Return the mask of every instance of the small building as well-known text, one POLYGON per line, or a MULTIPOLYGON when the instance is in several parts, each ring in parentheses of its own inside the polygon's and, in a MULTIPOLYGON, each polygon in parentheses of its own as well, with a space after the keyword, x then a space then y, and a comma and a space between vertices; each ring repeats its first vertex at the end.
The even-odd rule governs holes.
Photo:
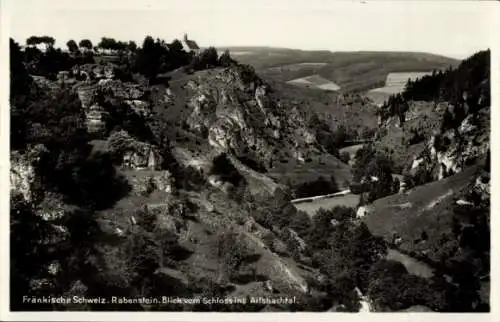
POLYGON ((189 40, 187 34, 184 34, 183 40, 182 41, 183 49, 187 52, 194 52, 195 54, 199 54, 201 50, 200 49, 196 42, 193 40, 189 40))

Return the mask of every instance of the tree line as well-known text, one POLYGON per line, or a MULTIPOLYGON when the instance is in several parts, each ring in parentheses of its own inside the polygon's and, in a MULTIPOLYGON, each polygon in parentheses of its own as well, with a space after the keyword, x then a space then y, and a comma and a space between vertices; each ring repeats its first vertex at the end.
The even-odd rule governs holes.
MULTIPOLYGON (((193 52, 187 52, 180 41, 176 39, 169 43, 161 39, 150 36, 145 37, 140 47, 133 41, 122 41, 107 37, 103 37, 95 46, 90 39, 83 39, 78 42, 72 38, 66 42, 67 51, 54 47, 56 40, 49 36, 31 36, 26 41, 26 47, 22 50, 23 60, 30 74, 44 76, 54 80, 58 71, 70 70, 73 66, 88 63, 95 63, 94 57, 103 51, 110 55, 116 55, 119 59, 120 63, 127 71, 142 74, 150 81, 154 81, 159 74, 165 73, 182 67, 188 72, 221 66, 226 67, 236 63, 230 56, 229 51, 219 54, 213 46, 204 50, 198 55, 193 52), (42 51, 36 45, 44 45, 46 50, 42 51)), ((11 44, 16 42, 12 40, 11 44)))
POLYGON ((391 95, 382 107, 383 116, 404 115, 407 109, 407 101, 446 101, 455 106, 468 105, 472 112, 490 104, 490 50, 488 49, 477 53, 464 60, 455 68, 450 67, 445 70, 434 70, 431 75, 424 76, 415 80, 409 79, 402 93, 391 95))

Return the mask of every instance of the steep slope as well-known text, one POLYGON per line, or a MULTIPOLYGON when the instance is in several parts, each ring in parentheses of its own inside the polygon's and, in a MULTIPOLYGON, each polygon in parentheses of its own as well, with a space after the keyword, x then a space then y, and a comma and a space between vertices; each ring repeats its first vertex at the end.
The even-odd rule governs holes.
POLYGON ((381 150, 392 152, 397 170, 414 177, 418 173, 421 178, 418 182, 440 179, 450 174, 455 173, 472 164, 477 160, 485 157, 489 149, 490 118, 489 69, 489 51, 482 51, 465 60, 456 68, 426 76, 421 79, 409 83, 407 89, 402 93, 391 97, 379 110, 380 129, 376 145, 381 150))
MULTIPOLYGON (((288 93, 274 83, 268 83, 259 78, 251 68, 239 65, 228 68, 219 68, 196 72, 192 75, 172 75, 169 90, 174 98, 172 104, 158 112, 167 123, 180 125, 172 136, 177 150, 183 150, 194 158, 190 163, 195 163, 196 159, 205 159, 198 164, 206 164, 206 156, 213 155, 214 151, 232 153, 248 166, 261 172, 269 171, 279 182, 284 183, 289 179, 295 181, 313 180, 321 175, 328 177, 333 174, 341 183, 350 179, 349 167, 325 151, 317 141, 315 130, 308 125, 308 121, 314 111, 308 107, 316 104, 313 96, 295 95, 295 92, 288 93), (310 169, 306 175, 302 168, 310 169), (306 164, 309 160, 313 160, 313 164, 306 164), (318 166, 314 171, 314 163, 318 166)), ((326 114, 323 106, 316 106, 316 111, 326 114)))
POLYGON ((376 200, 373 204, 362 207, 365 214, 364 221, 373 234, 382 237, 393 247, 430 265, 439 274, 443 274, 460 288, 467 287, 471 293, 467 295, 474 307, 484 303, 489 303, 489 292, 490 230, 489 226, 490 208, 489 172, 477 166, 466 169, 462 172, 445 179, 414 188, 403 194, 399 194, 376 200))
MULTIPOLYGON (((258 216, 250 211, 260 204, 252 198, 258 194, 274 202, 275 191, 285 188, 267 176, 255 163, 267 163, 284 156, 297 160, 313 154, 324 155, 315 145, 315 138, 308 130, 299 110, 278 104, 265 84, 254 74, 239 66, 201 71, 184 77, 179 87, 151 87, 120 79, 112 72, 113 66, 104 69, 88 65, 55 82, 41 77, 36 82, 47 94, 29 102, 46 108, 31 109, 20 99, 14 125, 22 115, 27 132, 23 147, 12 151, 11 180, 13 243, 27 251, 16 255, 14 279, 32 295, 43 293, 84 296, 119 294, 131 296, 143 296, 173 295, 225 297, 233 294, 243 298, 257 294, 273 296, 295 296, 299 299, 310 299, 309 289, 323 278, 316 270, 296 262, 290 254, 293 246, 273 227, 265 228, 253 218, 258 216), (244 179, 237 183, 227 181, 228 174, 214 171, 214 158, 227 154, 229 162, 244 179), (178 102, 187 102, 187 111, 183 115, 185 123, 178 127, 169 128, 157 111, 186 108, 178 102), (20 237, 31 228, 34 246, 50 253, 41 259, 20 237), (31 260, 35 273, 21 264, 31 260), (193 146, 204 152, 195 156, 193 146), (62 128, 68 136, 57 135, 62 128), (182 135, 168 137, 177 131, 182 135)), ((205 306, 156 304, 130 305, 129 309, 146 309, 207 310, 205 306)), ((210 308, 214 310, 248 310, 250 306, 221 306, 210 308)), ((56 309, 71 309, 72 306, 59 305, 56 309)), ((83 309, 98 309, 90 303, 83 309)), ((298 308, 306 309, 308 304, 303 302, 298 308)), ((266 305, 258 305, 252 309, 261 310, 266 305)), ((111 302, 106 308, 117 309, 111 302)))

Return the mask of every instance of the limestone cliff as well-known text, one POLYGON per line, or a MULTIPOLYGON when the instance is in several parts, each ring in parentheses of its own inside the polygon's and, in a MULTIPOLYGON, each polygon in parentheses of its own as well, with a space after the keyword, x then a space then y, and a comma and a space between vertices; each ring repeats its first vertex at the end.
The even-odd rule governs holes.
POLYGON ((200 135, 207 137, 209 143, 213 148, 223 151, 234 151, 239 154, 251 149, 257 158, 265 163, 277 157, 277 151, 282 151, 293 158, 304 161, 308 154, 318 151, 313 147, 316 141, 314 136, 305 125, 304 117, 297 107, 283 105, 274 98, 269 86, 254 74, 240 66, 199 72, 185 84, 187 105, 191 110, 186 122, 190 129, 200 135))
POLYGON ((463 169, 473 164, 485 156, 490 148, 489 135, 490 137, 490 107, 480 110, 476 115, 470 114, 464 119, 456 130, 451 129, 439 134, 431 136, 426 145, 426 149, 421 154, 415 158, 409 172, 414 174, 419 169, 423 169, 431 173, 433 180, 440 180, 449 175, 463 171, 463 169))

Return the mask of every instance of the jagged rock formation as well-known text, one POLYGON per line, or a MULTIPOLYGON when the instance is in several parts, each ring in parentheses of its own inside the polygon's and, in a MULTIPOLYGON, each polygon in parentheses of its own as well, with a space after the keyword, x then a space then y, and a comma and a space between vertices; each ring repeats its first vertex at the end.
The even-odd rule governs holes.
POLYGON ((125 131, 121 130, 122 131, 114 132, 108 139, 108 143, 111 153, 118 159, 118 163, 125 167, 137 170, 141 169, 160 170, 164 158, 158 148, 154 145, 136 140, 125 131))
POLYGON ((103 132, 106 126, 106 119, 109 114, 104 108, 97 104, 94 104, 87 109, 86 116, 86 123, 89 133, 98 133, 103 132))
POLYGON ((431 173, 434 180, 439 180, 452 174, 460 172, 466 167, 471 165, 486 155, 490 147, 490 107, 479 110, 478 115, 469 114, 462 122, 456 131, 452 129, 440 134, 434 135, 430 138, 425 149, 420 156, 416 157, 413 162, 410 171, 411 174, 415 174, 418 170, 423 168, 427 172, 431 173))
POLYGON ((100 65, 94 64, 87 64, 83 65, 78 65, 74 66, 71 72, 74 76, 79 77, 83 77, 87 80, 102 79, 111 79, 115 78, 116 74, 116 68, 111 64, 100 65))
POLYGON ((32 148, 28 148, 28 152, 22 154, 17 151, 12 151, 10 163, 10 186, 11 194, 18 194, 22 195, 25 201, 29 203, 36 202, 43 198, 43 190, 36 171, 36 167, 40 161, 48 151, 43 145, 37 145, 32 148))
POLYGON ((81 102, 87 118, 87 126, 90 133, 104 133, 108 116, 114 113, 114 110, 109 108, 109 101, 111 105, 123 103, 130 107, 133 112, 142 117, 148 117, 151 113, 150 105, 146 98, 147 92, 146 88, 139 84, 124 82, 117 79, 114 71, 114 67, 106 65, 104 67, 90 64, 82 66, 75 67, 73 71, 74 76, 82 74, 89 75, 85 81, 77 83, 74 88, 81 102))
POLYGON ((171 174, 167 169, 162 171, 137 171, 132 173, 128 173, 127 178, 129 183, 132 187, 132 193, 139 195, 146 195, 154 191, 159 191, 167 193, 171 193, 175 190, 174 183, 174 179, 171 174))
POLYGON ((208 138, 209 145, 224 152, 233 150, 237 153, 243 153, 244 148, 253 150, 264 163, 276 157, 276 151, 285 149, 291 157, 302 160, 314 150, 315 137, 304 125, 304 117, 296 107, 284 106, 274 100, 268 85, 251 72, 245 70, 241 67, 226 68, 200 72, 196 79, 188 81, 186 85, 188 105, 192 110, 187 120, 190 129, 208 138))

